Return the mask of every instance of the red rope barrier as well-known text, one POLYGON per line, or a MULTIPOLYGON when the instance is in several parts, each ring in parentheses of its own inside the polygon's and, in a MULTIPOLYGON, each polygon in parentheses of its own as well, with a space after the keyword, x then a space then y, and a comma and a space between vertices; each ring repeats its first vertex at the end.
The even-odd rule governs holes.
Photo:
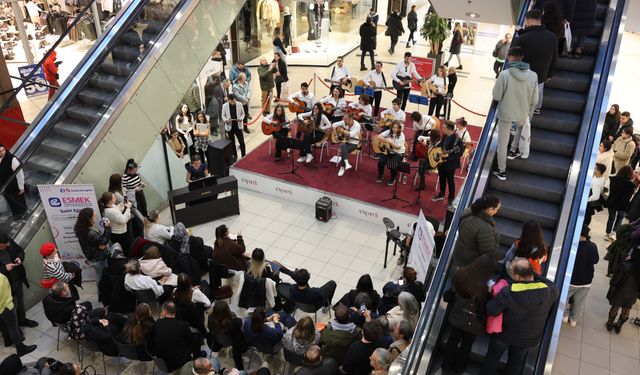
POLYGON ((272 94, 270 93, 268 97, 268 99, 263 105, 259 113, 255 118, 254 120, 246 124, 248 126, 252 125, 258 121, 262 116, 268 104, 270 104, 271 98, 272 98, 272 94))
POLYGON ((482 114, 469 109, 461 105, 457 102, 455 100, 451 99, 452 102, 464 110, 476 115, 483 117, 484 117, 488 116, 486 114, 482 114))

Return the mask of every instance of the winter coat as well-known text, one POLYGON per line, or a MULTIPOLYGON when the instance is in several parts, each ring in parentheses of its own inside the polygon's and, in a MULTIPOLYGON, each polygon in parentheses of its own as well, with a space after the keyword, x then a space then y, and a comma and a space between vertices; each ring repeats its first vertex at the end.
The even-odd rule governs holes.
POLYGON ((498 101, 498 106, 497 117, 501 120, 507 121, 524 122, 528 116, 533 110, 538 102, 538 85, 536 79, 536 74, 528 67, 526 63, 521 63, 516 66, 511 65, 508 69, 501 71, 494 85, 492 93, 494 100, 498 101))
POLYGON ((92 261, 100 261, 105 259, 105 253, 106 249, 100 249, 100 246, 107 245, 111 238, 111 226, 105 227, 103 232, 101 232, 95 227, 89 228, 85 238, 79 242, 82 251, 87 260, 92 261))
POLYGON ((231 67, 229 74, 229 80, 233 83, 237 79, 239 74, 241 73, 245 73, 246 74, 247 82, 251 82, 251 73, 249 69, 245 66, 242 70, 238 69, 237 65, 235 65, 231 67))
POLYGON ((619 136, 613 144, 612 149, 614 154, 613 161, 616 172, 617 171, 624 166, 628 164, 635 149, 635 144, 632 137, 625 139, 619 136))
POLYGON ((507 59, 508 51, 511 45, 511 42, 507 43, 504 42, 504 40, 501 40, 496 43, 496 45, 494 49, 496 52, 496 57, 495 55, 496 60, 503 62, 507 59))
POLYGON ((640 255, 636 255, 637 250, 630 261, 624 261, 612 277, 610 281, 610 287, 607 294, 607 298, 611 306, 620 306, 629 309, 633 307, 640 295, 639 289, 640 283, 640 265, 638 265, 640 255))
POLYGON ((24 249, 11 239, 10 238, 9 246, 4 250, 0 250, 1 251, 6 251, 10 259, 12 264, 16 258, 20 258, 22 262, 19 266, 14 267, 11 272, 7 271, 6 266, 1 260, 0 263, 0 273, 4 274, 10 282, 21 281, 28 289, 30 286, 26 276, 26 271, 24 265, 25 254, 24 249))
POLYGON ((468 265, 474 260, 484 254, 492 254, 497 261, 503 257, 498 248, 500 236, 493 218, 486 214, 484 211, 474 215, 470 208, 467 208, 463 213, 458 230, 458 237, 455 244, 453 256, 453 262, 454 266, 460 267, 468 265))
POLYGON ((190 111, 194 113, 200 111, 202 108, 200 96, 200 90, 198 85, 194 83, 187 90, 181 102, 188 105, 190 111))
POLYGON ((607 206, 609 209, 626 211, 628 209, 630 200, 635 190, 636 186, 632 181, 622 177, 616 176, 610 176, 610 184, 609 195, 607 201, 607 206))
POLYGON ((572 36, 588 36, 594 32, 596 11, 598 0, 566 0, 575 2, 575 12, 570 25, 572 36))
POLYGON ((48 57, 45 61, 42 66, 45 78, 48 82, 56 82, 59 77, 58 71, 58 67, 55 62, 57 56, 57 52, 53 51, 48 57))
POLYGON ((218 245, 218 241, 215 242, 213 253, 213 259, 218 262, 227 266, 231 269, 239 271, 245 271, 246 265, 243 255, 246 250, 242 236, 238 235, 237 240, 233 240, 229 238, 224 238, 222 245, 218 245))
POLYGON ((623 224, 616 232, 616 240, 607 247, 607 253, 603 259, 608 261, 607 271, 607 275, 613 275, 623 263, 631 246, 631 242, 630 238, 631 234, 634 230, 638 230, 640 233, 640 227, 636 229, 630 224, 623 224))
POLYGON ((462 44, 463 44, 464 40, 462 34, 458 31, 456 30, 453 34, 453 35, 450 46, 450 54, 460 54, 462 44))
POLYGON ((407 15, 407 21, 408 29, 411 31, 417 31, 418 17, 416 12, 412 10, 407 15))
POLYGON ((359 30, 360 40, 360 51, 368 51, 376 49, 376 31, 375 27, 370 24, 366 22, 361 25, 359 30))
POLYGON ((603 130, 601 140, 607 140, 611 137, 615 137, 616 133, 617 133, 619 124, 615 116, 611 114, 607 111, 604 122, 603 130))
POLYGON ((496 333, 495 337, 504 343, 524 348, 538 345, 543 333, 549 312, 559 295, 558 286, 543 278, 539 280, 518 282, 502 289, 498 295, 487 303, 486 310, 488 315, 497 315, 503 312, 503 328, 501 333, 496 333))
POLYGON ((267 91, 272 90, 275 86, 274 78, 273 74, 278 71, 274 66, 272 69, 270 64, 265 65, 259 65, 257 69, 258 74, 259 78, 260 88, 263 91, 267 91))
POLYGON ((355 324, 351 323, 352 329, 348 330, 336 330, 332 325, 337 324, 334 319, 330 325, 329 323, 321 333, 320 345, 322 346, 323 351, 323 355, 329 358, 333 358, 340 366, 344 359, 348 347, 354 342, 360 340, 361 336, 361 330, 355 326, 355 324))
POLYGON ((402 20, 400 16, 396 13, 392 13, 388 18, 385 24, 387 27, 387 31, 386 33, 390 36, 399 36, 403 34, 405 30, 402 24, 402 20))
POLYGON ((54 323, 64 324, 70 320, 74 309, 76 308, 76 302, 71 298, 59 297, 49 293, 42 301, 44 313, 48 320, 54 323))
POLYGON ((594 243, 589 240, 580 240, 577 251, 572 275, 570 283, 572 285, 578 286, 589 285, 591 284, 594 276, 594 267, 599 261, 598 249, 595 243, 594 243))
POLYGON ((524 55, 523 61, 530 64, 530 69, 537 74, 538 83, 542 83, 553 76, 558 58, 558 44, 556 36, 553 32, 546 30, 541 25, 528 27, 520 32, 519 36, 513 40, 512 47, 518 46, 522 47, 524 55))
POLYGON ((597 156, 596 163, 599 163, 605 165, 606 169, 603 175, 605 179, 605 181, 608 181, 611 171, 612 164, 613 160, 613 152, 614 151, 610 150, 598 154, 597 156))

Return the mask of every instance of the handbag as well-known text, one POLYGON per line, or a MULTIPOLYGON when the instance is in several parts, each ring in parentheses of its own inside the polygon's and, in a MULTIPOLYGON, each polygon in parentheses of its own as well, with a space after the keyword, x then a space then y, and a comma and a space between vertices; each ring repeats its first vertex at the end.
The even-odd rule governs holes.
POLYGON ((485 323, 484 316, 478 313, 479 306, 477 302, 473 300, 460 297, 456 294, 454 303, 450 313, 448 321, 453 326, 459 329, 477 336, 483 334, 485 330, 485 323))
POLYGON ((571 50, 572 36, 569 22, 565 22, 564 25, 564 40, 565 38, 564 52, 569 53, 571 50))
POLYGON ((215 300, 221 300, 231 298, 233 294, 231 286, 227 285, 219 287, 214 293, 214 296, 215 300))

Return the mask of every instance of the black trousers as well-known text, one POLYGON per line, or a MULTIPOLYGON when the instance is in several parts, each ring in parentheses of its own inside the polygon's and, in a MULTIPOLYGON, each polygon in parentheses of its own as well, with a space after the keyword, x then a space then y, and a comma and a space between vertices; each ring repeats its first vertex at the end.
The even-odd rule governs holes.
POLYGON ((504 63, 505 62, 500 62, 496 60, 494 63, 493 68, 495 75, 496 73, 496 78, 497 78, 499 74, 502 70, 504 63))
MULTIPOLYGON (((335 281, 331 280, 318 288, 313 288, 318 290, 318 292, 322 298, 321 304, 315 304, 316 309, 320 309, 322 307, 326 307, 331 306, 331 302, 335 293, 337 285, 335 281)), ((278 295, 286 300, 296 302, 292 299, 290 291, 293 284, 285 283, 279 283, 276 288, 278 295)))
POLYGON ((10 191, 10 189, 6 189, 3 195, 7 202, 11 211, 13 216, 19 216, 23 215, 26 211, 27 207, 25 196, 25 194, 18 194, 17 190, 16 192, 10 191))
POLYGON ((11 286, 13 297, 13 301, 18 321, 23 322, 26 318, 26 312, 24 302, 24 288, 23 290, 24 285, 21 280, 16 280, 11 286))
MULTIPOLYGON (((147 206, 146 197, 143 190, 139 190, 141 191, 136 191, 135 195, 136 199, 137 207, 138 211, 145 217, 147 217, 148 212, 147 211, 147 206)), ((203 160, 204 162, 204 157, 203 160)))
POLYGON ((234 159, 236 160, 238 159, 237 154, 237 150, 235 144, 237 138, 239 143, 242 157, 246 156, 246 148, 242 128, 238 127, 237 123, 233 123, 230 131, 227 131, 227 136, 231 141, 233 145, 232 152, 233 150, 234 159))
POLYGON ((449 191, 448 200, 452 201, 455 197, 455 182, 454 178, 455 174, 455 170, 451 170, 440 167, 438 168, 440 189, 440 194, 444 196, 445 194, 446 186, 448 183, 449 191))
POLYGON ((111 239, 112 243, 118 243, 121 245, 123 252, 125 255, 130 253, 131 247, 131 242, 132 244, 130 233, 128 230, 127 232, 126 232, 122 234, 118 234, 112 233, 111 235, 111 239))
POLYGON ((377 117, 379 113, 380 106, 382 95, 382 91, 375 91, 374 93, 373 100, 374 104, 373 109, 373 117, 377 117))
POLYGON ((283 81, 277 81, 275 82, 276 90, 276 98, 280 99, 281 98, 282 84, 285 82, 283 81))
POLYGON ((463 373, 467 366, 472 346, 475 340, 476 336, 470 333, 461 330, 455 327, 451 327, 451 332, 447 341, 443 357, 442 368, 445 371, 452 371, 455 373, 463 373))
POLYGON ((407 42, 407 46, 408 45, 410 41, 416 42, 414 38, 414 32, 417 30, 410 30, 409 37, 407 42))
POLYGON ((302 141, 303 145, 303 149, 300 153, 300 157, 306 156, 307 154, 312 152, 312 144, 316 143, 323 139, 325 133, 321 131, 314 131, 310 133, 304 133, 303 139, 302 141))
POLYGON ((15 308, 11 309, 6 308, 0 315, 0 319, 4 325, 3 334, 6 333, 11 339, 16 347, 22 346, 22 336, 19 329, 17 317, 15 308))
POLYGON ((366 53, 369 53, 370 61, 371 65, 371 69, 372 71, 375 67, 374 58, 374 50, 372 49, 368 49, 370 50, 365 50, 361 51, 361 56, 360 63, 361 67, 365 67, 364 60, 366 53))
POLYGON ((244 126, 247 126, 249 113, 249 108, 248 104, 243 104, 243 107, 245 115, 243 121, 244 126))
POLYGON ((428 112, 429 116, 433 115, 435 109, 435 113, 436 117, 440 117, 441 115, 441 110, 445 101, 443 95, 435 95, 429 102, 429 108, 428 112))
MULTIPOLYGON (((404 111, 411 89, 409 88, 405 88, 407 89, 399 90, 397 92, 397 98, 402 100, 401 107, 402 110, 404 111)), ((432 110, 430 110, 429 114, 431 115, 432 110)), ((431 108, 431 104, 430 107, 431 108)))
POLYGON ((522 373, 526 360, 528 354, 529 348, 518 347, 511 345, 492 337, 489 346, 484 365, 481 371, 481 375, 492 375, 496 374, 500 358, 501 358, 504 352, 508 350, 508 357, 506 369, 501 373, 511 375, 518 375, 522 373))
POLYGON ((390 168, 390 180, 395 181, 397 174, 397 167, 402 160, 402 155, 393 153, 387 155, 379 154, 378 165, 378 176, 381 177, 384 175, 384 170, 388 162, 396 166, 395 168, 390 168))
POLYGON ((283 128, 278 132, 274 132, 272 135, 275 140, 276 138, 275 154, 275 158, 279 159, 281 157, 281 153, 284 148, 283 145, 283 141, 287 138, 289 133, 289 129, 287 128, 283 128))

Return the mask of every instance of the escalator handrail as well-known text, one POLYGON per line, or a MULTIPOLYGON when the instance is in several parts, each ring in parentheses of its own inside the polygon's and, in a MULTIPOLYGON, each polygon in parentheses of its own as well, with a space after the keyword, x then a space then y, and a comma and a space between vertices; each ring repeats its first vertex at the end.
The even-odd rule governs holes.
MULTIPOLYGON (((126 31, 129 24, 129 18, 133 14, 138 14, 140 9, 144 7, 150 0, 132 0, 119 14, 113 22, 98 39, 70 75, 68 80, 61 85, 52 101, 48 102, 44 109, 36 116, 31 127, 27 129, 14 148, 13 155, 22 163, 18 167, 0 188, 0 192, 4 192, 7 187, 23 168, 29 158, 55 124, 52 120, 57 116, 57 112, 70 97, 61 93, 72 92, 80 88, 85 81, 80 78, 94 69, 96 64, 102 62, 105 55, 110 52, 110 46, 122 32, 126 31)), ((53 46, 47 53, 41 62, 54 50, 53 46)), ((27 79, 31 78, 37 69, 33 69, 27 79)))
MULTIPOLYGON (((440 298, 446 285, 446 278, 452 257, 453 246, 457 237, 457 231, 464 208, 471 205, 474 194, 475 186, 481 175, 483 166, 489 150, 490 140, 493 136, 496 124, 497 102, 492 101, 483 129, 477 143, 475 154, 470 166, 466 181, 461 192, 458 207, 455 212, 444 244, 442 253, 432 279, 425 301, 423 310, 416 325, 415 335, 409 350, 406 362, 402 370, 403 375, 413 374, 414 367, 419 364, 419 360, 423 353, 437 312, 440 298)), ((518 19, 518 25, 523 25, 525 15, 529 8, 531 0, 525 0, 518 19)))
POLYGON ((70 25, 66 29, 51 46, 42 58, 29 73, 27 77, 22 78, 22 82, 18 87, 13 89, 10 96, 0 107, 0 113, 3 113, 9 106, 16 97, 20 91, 26 87, 37 72, 42 66, 46 60, 56 48, 67 36, 89 9, 96 0, 91 0, 77 15, 70 25))
POLYGON ((598 140, 601 135, 605 116, 608 109, 607 105, 611 86, 611 72, 615 70, 616 62, 615 58, 619 50, 623 30, 625 9, 629 2, 625 0, 610 0, 595 63, 589 98, 593 97, 594 105, 587 109, 580 128, 585 129, 577 139, 574 166, 579 162, 580 168, 568 178, 567 186, 574 185, 574 192, 570 203, 565 203, 569 210, 563 207, 562 212, 567 212, 567 228, 563 232, 559 224, 555 239, 564 239, 561 249, 554 249, 550 261, 550 272, 546 276, 561 288, 561 295, 550 315, 536 360, 536 373, 551 374, 552 364, 554 359, 561 327, 562 315, 564 311, 582 226, 580 218, 584 217, 592 176, 591 172, 595 164, 598 140))

